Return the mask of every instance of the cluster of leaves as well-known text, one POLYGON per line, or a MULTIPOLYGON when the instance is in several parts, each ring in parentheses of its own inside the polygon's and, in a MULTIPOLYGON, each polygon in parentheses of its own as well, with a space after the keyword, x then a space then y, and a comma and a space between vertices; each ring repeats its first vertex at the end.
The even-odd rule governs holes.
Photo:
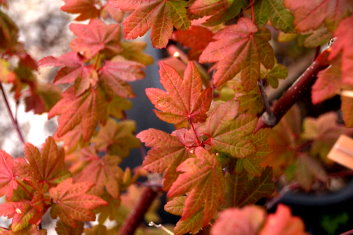
POLYGON ((284 174, 287 182, 292 182, 296 183, 302 188, 307 191, 311 190, 315 182, 320 182, 324 185, 329 184, 329 179, 325 165, 330 166, 334 163, 326 157, 340 135, 353 135, 353 130, 342 125, 337 123, 337 114, 333 112, 326 113, 317 118, 308 117, 302 120, 299 108, 295 105, 286 115, 276 127, 274 127, 269 137, 268 142, 272 151, 261 164, 274 168, 274 176, 279 177, 284 174))
POLYGON ((44 145, 41 152, 28 142, 25 147, 25 157, 15 159, 1 151, 1 175, 3 175, 1 185, 1 196, 6 195, 7 202, 1 205, 0 214, 12 218, 11 228, 2 230, 3 234, 46 234, 44 229, 37 230, 37 226, 41 224, 42 217, 50 207, 52 218, 59 218, 56 227, 57 234, 79 234, 83 232, 84 222, 96 220, 96 213, 100 214, 99 220, 102 225, 108 218, 120 223, 110 230, 114 233, 121 224, 120 192, 125 190, 137 179, 138 173, 133 176, 130 169, 123 170, 117 165, 129 155, 130 149, 141 146, 134 134, 136 128, 134 122, 126 119, 125 110, 131 107, 130 98, 136 96, 128 83, 144 77, 143 67, 154 60, 142 52, 146 44, 139 42, 128 42, 121 39, 121 31, 119 23, 108 24, 104 21, 121 20, 121 11, 111 8, 110 2, 96 5, 95 1, 66 1, 61 10, 71 13, 76 13, 77 7, 84 12, 76 20, 91 19, 88 24, 71 24, 70 29, 76 36, 70 44, 72 51, 58 57, 48 56, 38 62, 39 66, 54 66, 60 68, 52 84, 39 85, 32 70, 37 70, 37 63, 23 49, 23 45, 17 41, 18 33, 17 27, 8 16, 1 12, 1 33, 4 38, 1 42, 1 77, 4 82, 13 82, 16 101, 21 98, 21 90, 28 84, 32 93, 26 99, 27 109, 34 109, 35 113, 49 112, 49 118, 57 116, 59 124, 54 138, 49 137, 44 145), (9 63, 9 56, 17 56, 19 60, 18 65, 9 63), (63 147, 57 147, 55 140, 63 142, 63 147))
MULTIPOLYGON (((138 178, 129 169, 123 170, 117 165, 129 154, 130 149, 139 146, 138 138, 150 149, 143 162, 143 168, 149 172, 163 174, 162 189, 167 193, 168 201, 164 208, 170 213, 181 217, 174 230, 175 234, 196 233, 214 223, 211 234, 234 234, 223 229, 236 228, 239 234, 305 234, 303 222, 291 216, 288 208, 280 206, 275 214, 266 216, 263 209, 249 205, 273 194, 275 187, 273 180, 285 172, 289 179, 293 179, 308 191, 316 180, 327 182, 327 176, 316 159, 324 158, 338 135, 352 132, 336 124, 336 116, 331 113, 316 119, 305 119, 303 126, 296 109, 275 128, 257 128, 260 116, 265 112, 270 115, 269 105, 264 89, 269 86, 276 88, 280 80, 288 76, 286 67, 278 63, 270 41, 274 32, 278 32, 278 41, 292 43, 298 46, 315 47, 323 45, 333 36, 337 39, 329 50, 330 66, 318 74, 318 79, 312 89, 313 104, 341 93, 343 117, 347 126, 353 126, 352 71, 352 47, 349 42, 352 35, 352 0, 321 0, 314 3, 292 0, 189 0, 64 0, 62 11, 78 15, 75 20, 80 21, 89 20, 88 24, 73 23, 68 26, 76 37, 70 42, 71 51, 58 57, 49 56, 40 60, 38 65, 60 67, 51 85, 40 85, 31 73, 37 69, 37 64, 23 49, 17 38, 18 30, 9 17, 0 11, 0 36, 5 39, 0 42, 0 81, 14 84, 15 97, 18 101, 25 85, 29 86, 31 94, 26 100, 27 108, 39 113, 47 111, 49 118, 58 116, 58 128, 54 136, 55 140, 63 142, 63 148, 58 147, 50 136, 40 151, 30 144, 26 144, 25 158, 14 159, 1 151, 1 176, 0 192, 8 201, 0 206, 0 213, 13 219, 11 228, 5 231, 10 234, 18 232, 32 234, 46 232, 37 228, 45 212, 50 208, 53 218, 59 217, 56 228, 58 234, 79 234, 83 232, 83 222, 95 219, 95 213, 99 213, 99 225, 84 230, 87 234, 118 233, 130 205, 120 206, 120 200, 127 203, 137 194, 131 186, 126 195, 120 198, 120 192, 125 191, 138 178), (170 39, 189 51, 187 55, 176 47, 167 48, 174 56, 159 63, 161 83, 165 90, 148 87, 146 94, 155 107, 156 116, 166 122, 174 125, 176 130, 170 134, 156 129, 145 130, 134 136, 135 124, 126 119, 125 110, 131 106, 129 99, 136 96, 128 83, 144 78, 143 68, 152 62, 152 58, 142 52, 146 44, 124 39, 135 39, 146 34, 151 28, 151 44, 156 48, 166 48, 170 39), (109 230, 103 224, 108 218, 116 222, 116 226, 109 230), (13 65, 8 62, 11 57, 17 57, 19 62, 13 65), (66 85, 64 89, 58 87, 62 84, 66 85)), ((6 1, 0 1, 0 5, 7 6, 6 1)))

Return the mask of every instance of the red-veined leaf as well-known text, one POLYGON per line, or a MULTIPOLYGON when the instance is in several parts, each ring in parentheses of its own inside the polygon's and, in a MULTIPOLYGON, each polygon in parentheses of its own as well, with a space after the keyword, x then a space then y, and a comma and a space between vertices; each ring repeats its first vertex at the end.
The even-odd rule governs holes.
POLYGON ((113 4, 123 10, 127 10, 129 11, 134 10, 124 21, 124 35, 126 39, 134 39, 145 34, 151 27, 152 30, 151 35, 152 45, 157 48, 161 48, 166 46, 170 37, 172 36, 173 26, 179 29, 185 30, 190 26, 190 22, 186 14, 186 1, 166 0, 150 0, 146 1, 126 0, 112 0, 113 4))
POLYGON ((12 196, 13 192, 17 187, 16 175, 14 170, 14 161, 12 157, 4 151, 0 150, 0 196, 6 195, 7 198, 10 198, 12 196))
POLYGON ((205 90, 202 89, 202 83, 200 75, 196 66, 194 63, 190 62, 187 67, 184 74, 184 78, 181 78, 175 69, 164 63, 160 63, 160 68, 161 82, 166 91, 166 92, 156 88, 150 88, 146 89, 146 94, 158 110, 155 111, 156 115, 162 120, 177 125, 178 127, 187 126, 189 121, 196 122, 200 122, 206 120, 206 112, 208 111, 212 98, 211 89, 209 88, 205 90))
POLYGON ((104 50, 110 51, 116 53, 120 52, 122 49, 120 45, 120 28, 118 24, 107 24, 97 19, 92 19, 88 25, 82 24, 70 24, 70 30, 78 37, 71 41, 71 47, 74 51, 78 52, 82 52, 87 58, 91 58, 100 52, 104 50))
MULTIPOLYGON (((215 155, 200 147, 195 150, 196 157, 188 159, 178 166, 177 171, 181 173, 168 192, 168 197, 173 197, 187 194, 182 214, 182 217, 177 226, 176 230, 182 221, 188 220, 192 220, 195 215, 201 211, 202 213, 200 220, 202 220, 203 226, 207 225, 211 219, 212 219, 220 205, 220 201, 223 199, 224 193, 224 178, 220 164, 217 160, 215 155)), ((193 229, 198 230, 195 226, 193 229)))
POLYGON ((240 18, 237 24, 226 27, 215 34, 214 39, 216 41, 209 43, 203 52, 200 57, 200 62, 204 63, 217 62, 213 67, 216 71, 213 82, 215 86, 219 87, 229 80, 234 78, 239 73, 241 73, 241 81, 245 89, 249 90, 255 87, 260 76, 260 66, 261 64, 268 69, 272 68, 274 65, 274 57, 272 48, 267 41, 271 38, 270 32, 265 28, 258 29, 254 23, 248 18, 240 18))
POLYGON ((107 202, 100 198, 96 196, 85 193, 92 187, 92 184, 85 182, 73 184, 71 177, 61 183, 56 187, 50 189, 49 194, 53 201, 52 211, 51 212, 52 216, 57 217, 57 216, 65 223, 73 227, 77 226, 76 225, 76 221, 91 221, 95 219, 95 215, 92 210, 100 206, 107 205, 107 202))
POLYGON ((335 25, 350 12, 353 4, 353 0, 319 0, 314 2, 308 1, 285 0, 284 3, 286 7, 293 11, 294 15, 294 22, 296 29, 300 32, 305 32, 311 30, 316 29, 325 22, 326 23, 335 25))

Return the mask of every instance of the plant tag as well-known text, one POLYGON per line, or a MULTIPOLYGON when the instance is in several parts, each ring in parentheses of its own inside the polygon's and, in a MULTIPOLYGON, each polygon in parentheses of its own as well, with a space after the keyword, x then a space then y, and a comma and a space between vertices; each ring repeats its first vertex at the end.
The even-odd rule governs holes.
POLYGON ((353 170, 353 139, 345 135, 341 135, 336 142, 331 150, 328 155, 328 158, 340 164, 353 170))

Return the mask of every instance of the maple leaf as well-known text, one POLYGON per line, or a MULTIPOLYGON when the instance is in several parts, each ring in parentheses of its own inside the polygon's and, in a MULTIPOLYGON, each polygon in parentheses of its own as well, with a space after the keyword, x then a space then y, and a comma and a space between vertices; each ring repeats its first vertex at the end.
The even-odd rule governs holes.
POLYGON ((26 107, 25 111, 27 112, 32 109, 35 114, 41 114, 45 112, 47 112, 59 101, 61 97, 61 93, 58 87, 55 86, 51 84, 44 84, 38 83, 34 88, 30 90, 31 95, 26 97, 25 100, 26 107))
POLYGON ((229 102, 215 104, 209 113, 206 122, 202 126, 200 132, 209 137, 208 142, 212 147, 214 149, 218 151, 227 153, 234 157, 242 158, 256 152, 256 147, 250 139, 246 137, 254 131, 257 120, 254 116, 245 114, 238 115, 239 104, 235 101, 227 101, 229 102))
MULTIPOLYGON (((215 155, 200 147, 195 150, 196 157, 190 158, 185 161, 178 166, 177 171, 181 173, 173 184, 168 192, 168 197, 173 197, 187 194, 185 201, 185 207, 183 208, 182 217, 176 226, 176 230, 178 230, 181 222, 193 218, 198 212, 202 211, 202 218, 199 219, 202 221, 203 226, 207 225, 217 211, 220 202, 223 198, 224 192, 224 178, 221 165, 217 160, 215 155)), ((194 228, 195 230, 202 227, 194 228)))
POLYGON ((56 84, 61 84, 70 83, 74 82, 77 78, 88 79, 89 73, 88 71, 89 67, 84 66, 84 58, 79 53, 73 52, 68 53, 64 54, 59 57, 50 56, 42 58, 39 62, 39 66, 51 66, 62 67, 58 72, 53 81, 56 84))
POLYGON ((289 0, 285 0, 284 3, 287 8, 294 12, 294 22, 296 30, 300 32, 305 32, 311 30, 316 29, 324 23, 335 26, 342 19, 350 13, 353 2, 352 0, 321 0, 313 2, 303 1, 289 0))
POLYGON ((93 186, 87 182, 77 183, 73 183, 71 177, 62 182, 56 187, 49 190, 50 197, 52 198, 53 202, 51 214, 54 218, 58 217, 65 223, 70 226, 75 227, 76 225, 76 221, 91 221, 95 220, 95 215, 92 210, 100 206, 107 205, 107 202, 100 198, 96 196, 85 193, 93 186))
POLYGON ((65 224, 64 222, 59 219, 56 224, 55 231, 56 231, 58 235, 80 235, 82 234, 84 229, 83 227, 83 223, 77 223, 77 226, 74 228, 65 224))
POLYGON ((117 199, 120 194, 119 183, 120 181, 119 176, 123 171, 118 167, 118 163, 121 161, 118 157, 112 156, 106 156, 100 159, 97 155, 95 158, 91 160, 79 174, 75 176, 75 182, 88 182, 94 185, 90 190, 90 193, 100 196, 104 193, 104 188, 113 198, 117 199))
POLYGON ((283 2, 284 1, 278 0, 262 0, 260 1, 256 1, 256 3, 254 7, 255 17, 255 23, 258 25, 264 25, 270 20, 272 25, 277 28, 283 31, 284 32, 289 32, 293 30, 293 16, 289 10, 284 7, 283 2))
POLYGON ((211 16, 206 19, 205 25, 214 26, 228 21, 236 17, 240 13, 243 8, 245 8, 248 3, 247 1, 243 0, 194 0, 188 10, 192 15, 192 17, 196 17, 211 16))
POLYGON ((27 227, 29 224, 30 219, 34 216, 35 211, 31 210, 31 205, 30 201, 23 201, 19 202, 8 202, 0 204, 0 215, 5 216, 9 218, 12 218, 11 229, 12 231, 17 232, 27 227))
POLYGON ((322 165, 315 159, 305 154, 300 154, 295 163, 295 178, 298 182, 306 191, 310 190, 312 185, 317 179, 324 183, 328 182, 328 177, 322 165))
POLYGON ((303 129, 302 138, 304 139, 313 141, 311 148, 311 153, 314 155, 320 155, 322 159, 327 159, 327 155, 340 135, 344 134, 346 135, 350 135, 353 133, 353 129, 347 128, 344 126, 337 123, 338 119, 337 114, 333 112, 329 112, 322 115, 317 118, 312 118, 308 117, 304 119, 303 125, 303 129))
POLYGON ((136 125, 134 121, 125 121, 117 122, 110 118, 103 127, 102 125, 97 136, 93 140, 93 144, 94 142, 99 150, 108 151, 112 155, 116 155, 120 157, 125 157, 129 155, 130 149, 139 147, 140 145, 139 141, 136 138, 133 133, 136 129, 136 125))
POLYGON ((265 211, 261 208, 257 206, 251 205, 253 206, 247 206, 240 209, 236 208, 232 208, 222 211, 219 215, 218 219, 212 227, 211 231, 211 235, 256 235, 260 229, 266 217, 265 211))
POLYGON ((131 87, 126 83, 129 82, 139 80, 144 77, 144 72, 142 71, 143 65, 139 63, 131 61, 127 61, 121 60, 122 61, 115 60, 111 61, 106 61, 103 67, 100 68, 99 73, 100 78, 106 90, 111 90, 115 94, 122 97, 129 98, 135 97, 131 87))
POLYGON ((123 41, 121 42, 121 46, 124 50, 120 53, 125 59, 135 61, 145 65, 149 65, 153 63, 153 57, 145 53, 144 52, 144 48, 145 50, 147 44, 145 42, 141 41, 123 41))
POLYGON ((272 69, 267 71, 263 76, 262 74, 262 78, 266 79, 267 81, 271 87, 276 88, 278 87, 278 80, 286 78, 288 75, 288 71, 285 66, 284 66, 280 64, 275 64, 273 68, 272 69))
POLYGON ((150 28, 152 29, 151 36, 152 46, 158 48, 162 48, 166 46, 170 37, 172 36, 173 26, 179 29, 185 30, 190 26, 190 22, 186 14, 186 1, 168 0, 150 0, 146 1, 124 0, 112 0, 113 5, 123 10, 129 11, 133 11, 124 21, 124 35, 126 39, 134 39, 145 34, 150 28))
MULTIPOLYGON (((353 16, 349 17, 349 18, 345 19, 339 24, 337 29, 334 34, 337 39, 332 46, 332 51, 330 52, 329 59, 331 60, 341 57, 341 61, 342 65, 341 69, 342 73, 341 79, 344 84, 353 85, 353 61, 352 57, 353 53, 353 47, 350 41, 353 35, 353 30, 351 26, 353 23, 353 16)), ((350 7, 353 3, 351 0, 350 7)))
POLYGON ((190 59, 194 59, 198 60, 199 57, 202 52, 211 41, 214 34, 208 29, 204 27, 198 26, 192 26, 187 30, 177 30, 174 34, 174 39, 179 42, 186 47, 190 48, 190 51, 188 53, 190 59))
POLYGON ((178 139, 177 137, 168 134, 162 131, 154 129, 149 129, 141 132, 136 137, 146 144, 145 145, 152 148, 148 153, 144 160, 142 164, 145 169, 152 172, 164 174, 163 186, 164 190, 168 190, 172 184, 176 179, 178 175, 176 168, 186 159, 190 156, 190 154, 182 143, 178 139))
POLYGON ((110 52, 119 53, 122 49, 120 45, 120 28, 118 24, 106 24, 98 19, 94 19, 89 21, 89 25, 81 24, 70 24, 70 30, 78 37, 71 41, 71 48, 77 52, 81 52, 89 59, 96 55, 104 50, 110 52))
POLYGON ((341 98, 341 108, 343 116, 343 120, 344 120, 346 126, 349 127, 353 127, 353 101, 352 97, 350 97, 342 95, 341 98))
POLYGON ((295 161, 296 152, 292 150, 296 150, 303 142, 300 137, 301 132, 300 111, 297 106, 293 106, 281 120, 272 130, 270 135, 268 139, 268 143, 270 147, 271 151, 265 158, 262 165, 267 166, 271 166, 274 170, 274 175, 278 176, 282 175, 285 169, 291 164, 295 161))
POLYGON ((17 188, 16 173, 15 175, 14 161, 12 157, 4 151, 0 150, 0 196, 6 195, 5 196, 10 199, 13 193, 13 191, 17 188))
POLYGON ((63 11, 74 14, 80 14, 79 16, 75 18, 75 20, 80 21, 81 21, 98 17, 100 14, 100 10, 95 6, 100 2, 96 0, 64 0, 65 4, 61 8, 63 11))
POLYGON ((206 112, 208 111, 212 98, 211 88, 204 90, 202 88, 202 83, 200 75, 196 66, 193 62, 190 62, 187 67, 184 74, 184 78, 181 78, 175 69, 168 65, 160 61, 160 80, 167 93, 157 88, 147 88, 146 91, 147 96, 158 110, 155 111, 156 115, 162 120, 176 125, 179 127, 188 126, 188 121, 199 122, 206 120, 206 112))
POLYGON ((23 171, 27 173, 21 177, 28 178, 32 181, 36 181, 42 183, 47 183, 51 185, 57 184, 60 181, 65 177, 68 176, 68 172, 65 169, 65 165, 64 160, 65 158, 63 149, 57 147, 56 143, 52 137, 48 137, 42 148, 41 153, 35 146, 26 142, 24 152, 28 164, 22 165, 23 171))
POLYGON ((226 187, 225 202, 224 207, 242 207, 245 205, 253 204, 262 198, 270 196, 274 191, 275 188, 272 179, 272 171, 270 168, 266 168, 262 173, 260 177, 249 177, 248 173, 244 171, 240 173, 234 173, 225 175, 226 181, 226 187))
POLYGON ((330 67, 326 69, 319 72, 318 74, 318 78, 315 83, 312 87, 311 95, 313 104, 317 104, 321 102, 334 96, 340 92, 342 85, 343 87, 343 82, 341 81, 342 75, 341 68, 342 64, 340 58, 336 58, 332 63, 330 67))
POLYGON ((173 198, 166 203, 164 207, 165 211, 174 215, 181 216, 182 214, 185 202, 186 196, 178 196, 173 198))
POLYGON ((236 24, 228 26, 216 33, 214 37, 214 42, 209 43, 205 50, 203 52, 200 57, 200 62, 204 63, 217 62, 213 67, 216 71, 213 82, 216 87, 219 87, 229 80, 234 78, 237 74, 241 72, 241 79, 243 87, 247 90, 250 90, 257 85, 257 81, 260 77, 260 65, 262 64, 265 68, 269 69, 274 66, 274 57, 272 48, 267 41, 271 38, 270 32, 267 29, 263 28, 258 29, 254 23, 253 24, 249 18, 240 18, 236 24))
POLYGON ((261 230, 260 235, 307 235, 307 234, 304 229, 304 224, 302 220, 298 217, 292 216, 289 208, 286 206, 280 204, 277 208, 277 209, 275 214, 268 215, 268 216, 265 223, 263 228, 261 230))
POLYGON ((91 89, 86 91, 82 94, 80 96, 76 96, 73 88, 72 87, 63 92, 63 97, 50 111, 47 118, 51 118, 59 114, 59 126, 56 135, 59 137, 61 137, 73 130, 77 133, 83 137, 83 141, 86 142, 90 139, 99 121, 100 122, 104 122, 106 118, 106 105, 101 93, 100 89, 91 89), (82 127, 80 129, 74 128, 78 126, 82 127))

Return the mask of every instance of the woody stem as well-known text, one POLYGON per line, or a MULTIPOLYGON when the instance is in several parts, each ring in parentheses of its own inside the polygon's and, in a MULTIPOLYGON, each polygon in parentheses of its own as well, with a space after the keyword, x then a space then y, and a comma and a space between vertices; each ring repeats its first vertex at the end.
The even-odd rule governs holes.
POLYGON ((0 88, 2 95, 3 98, 5 103, 6 108, 11 119, 12 123, 15 128, 19 138, 22 143, 24 144, 25 142, 23 135, 18 125, 18 123, 14 116, 9 104, 7 97, 7 96, 3 87, 2 83, 0 83, 0 88))
POLYGON ((257 124, 255 131, 257 131, 263 128, 270 127, 274 127, 288 111, 303 95, 304 91, 312 86, 315 81, 317 77, 318 72, 328 67, 329 66, 329 62, 328 58, 329 54, 329 49, 328 49, 320 53, 317 58, 313 62, 306 70, 287 91, 274 105, 271 109, 275 118, 275 122, 271 123, 266 123, 266 113, 260 118, 257 124))

